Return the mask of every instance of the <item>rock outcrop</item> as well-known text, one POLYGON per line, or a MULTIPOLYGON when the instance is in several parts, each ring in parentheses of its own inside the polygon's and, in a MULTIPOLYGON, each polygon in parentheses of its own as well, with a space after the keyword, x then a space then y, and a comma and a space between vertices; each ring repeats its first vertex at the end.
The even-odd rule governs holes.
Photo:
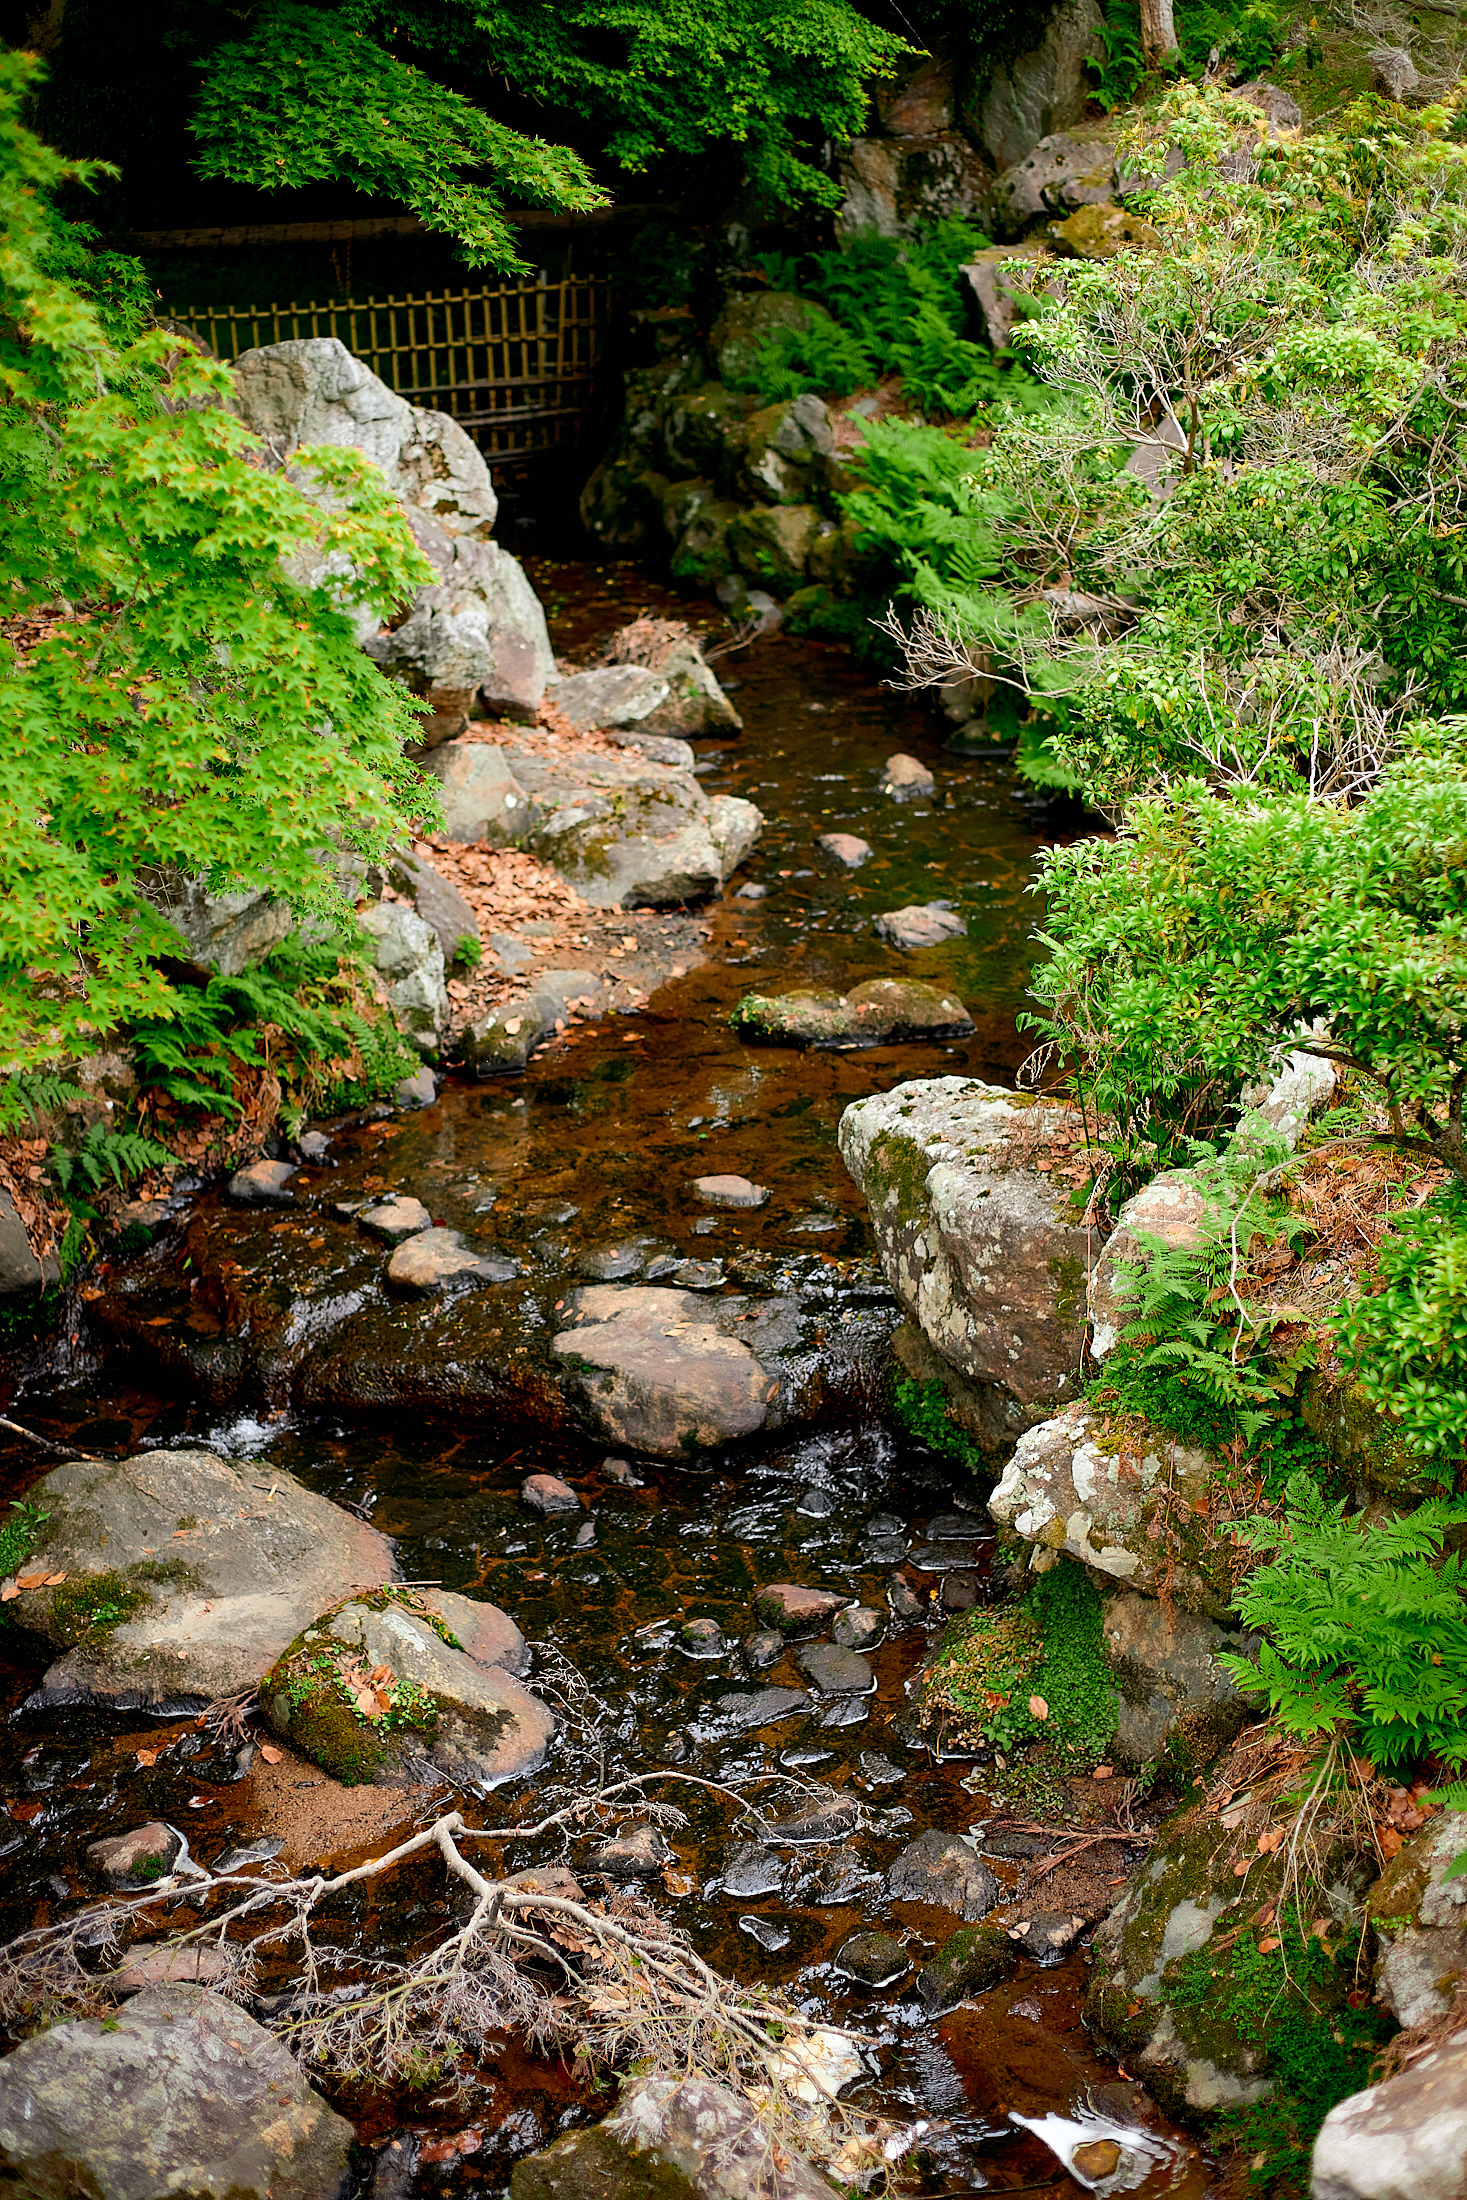
POLYGON ((1455 1861, 1467 1851, 1467 1813, 1449 1812, 1430 1820, 1385 1866, 1369 1897, 1368 1910, 1377 1935, 1376 1993, 1404 2027, 1437 2026, 1450 2014, 1455 1998, 1467 1979, 1467 1876, 1449 1877, 1455 1861))
POLYGON ((1091 1252, 1088 1232, 1070 1217, 1064 1186, 1034 1166, 1056 1137, 1079 1135, 1079 1120, 1068 1111, 971 1079, 952 1077, 903 1084, 849 1106, 840 1120, 840 1146, 847 1168, 866 1196, 885 1272, 899 1302, 937 1354, 968 1382, 986 1386, 1000 1398, 1002 1423, 1016 1433, 1048 1416, 1077 1383, 1084 1330, 1084 1291, 1091 1252))
POLYGON ((155 2200, 158 2194, 188 2194, 192 2200, 333 2200, 347 2189, 353 2132, 306 2080, 284 2046, 234 2002, 192 1984, 149 1985, 110 2017, 74 2019, 24 2040, 0 2064, 0 2155, 8 2184, 36 2200, 69 2200, 78 2192, 105 2196, 105 2200, 155 2200))
POLYGON ((970 121, 978 139, 998 170, 1004 170, 1023 159, 1039 141, 1082 120, 1090 93, 1085 64, 1105 59, 1104 20, 1095 0, 1063 0, 1045 19, 1042 37, 1035 46, 999 65, 991 75, 970 121))
POLYGON ((1467 2032, 1458 2032, 1404 2072, 1340 2101, 1327 2115, 1316 2139, 1312 2161, 1311 2200, 1467 2200, 1467 2032))

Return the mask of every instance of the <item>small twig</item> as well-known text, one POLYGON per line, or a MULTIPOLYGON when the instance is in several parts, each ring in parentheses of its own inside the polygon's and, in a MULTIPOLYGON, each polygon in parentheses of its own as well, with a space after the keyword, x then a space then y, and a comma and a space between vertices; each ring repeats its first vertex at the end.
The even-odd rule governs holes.
POLYGON ((48 1451, 67 1459, 77 1458, 100 1463, 114 1463, 98 1455, 87 1452, 73 1445, 62 1444, 50 1439, 7 1417, 0 1416, 0 1427, 13 1433, 48 1451))

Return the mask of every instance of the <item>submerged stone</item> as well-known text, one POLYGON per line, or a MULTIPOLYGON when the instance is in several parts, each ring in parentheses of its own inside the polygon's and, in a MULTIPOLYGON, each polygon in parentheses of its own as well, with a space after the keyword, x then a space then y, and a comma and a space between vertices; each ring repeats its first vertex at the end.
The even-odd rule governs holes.
POLYGON ((785 2145, 773 2152, 767 2125, 752 2105, 709 2078, 638 2078, 624 2088, 616 2113, 603 2123, 567 2135, 545 2151, 516 2162, 510 2178, 510 2200, 665 2200, 833 2200, 833 2188, 785 2145))
POLYGON ((964 1037, 974 1029, 971 1017, 956 997, 914 980, 875 979, 857 986, 844 996, 830 991, 804 990, 777 996, 747 995, 738 1003, 729 1020, 741 1038, 749 1042, 795 1045, 820 1050, 842 1050, 895 1043, 916 1038, 964 1037))
POLYGON ((912 905, 876 916, 873 928, 879 936, 903 951, 913 952, 939 944, 948 939, 966 936, 967 928, 963 920, 944 904, 932 903, 925 905, 912 905))
POLYGON ((936 1956, 923 1966, 917 1977, 918 1994, 925 2012, 930 2016, 952 2007, 965 1998, 984 1992, 1012 1975, 1020 1962, 1019 1949, 1003 1928, 979 1926, 964 1928, 951 1936, 936 1956))
POLYGON ((967 1840, 931 1827, 903 1849, 890 1870, 889 1885, 893 1900, 943 1907, 973 1923, 984 1916, 999 1898, 998 1882, 967 1840))
POLYGON ((910 1958, 902 1944, 890 1935, 878 1931, 853 1935, 839 1948, 833 1964, 839 1974, 870 1987, 884 1986, 903 1976, 910 1968, 910 1958))

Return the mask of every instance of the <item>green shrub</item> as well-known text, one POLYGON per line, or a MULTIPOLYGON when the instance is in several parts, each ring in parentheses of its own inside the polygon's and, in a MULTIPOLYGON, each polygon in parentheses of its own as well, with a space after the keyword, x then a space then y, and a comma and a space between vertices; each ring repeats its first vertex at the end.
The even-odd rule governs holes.
POLYGON ((924 1381, 897 1375, 890 1384, 890 1407, 892 1416, 907 1432, 940 1456, 949 1458, 968 1472, 981 1475, 991 1470, 983 1449, 957 1422, 940 1380, 924 1381))
POLYGON ((1343 1309, 1334 1327, 1343 1360, 1377 1408, 1392 1421, 1431 1477, 1454 1489, 1467 1453, 1467 1187, 1455 1182, 1432 1196, 1423 1209, 1399 1217, 1380 1246, 1377 1281, 1343 1309))

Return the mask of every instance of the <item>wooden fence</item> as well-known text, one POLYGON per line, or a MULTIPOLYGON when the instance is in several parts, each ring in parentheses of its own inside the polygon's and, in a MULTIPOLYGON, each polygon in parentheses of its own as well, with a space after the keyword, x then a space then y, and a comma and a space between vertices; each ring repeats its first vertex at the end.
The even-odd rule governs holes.
POLYGON ((571 277, 511 288, 316 304, 234 309, 171 307, 168 317, 189 326, 226 362, 253 348, 301 338, 335 336, 406 400, 448 412, 473 436, 488 457, 520 463, 574 440, 581 415, 590 401, 604 335, 607 286, 603 278, 571 277))

